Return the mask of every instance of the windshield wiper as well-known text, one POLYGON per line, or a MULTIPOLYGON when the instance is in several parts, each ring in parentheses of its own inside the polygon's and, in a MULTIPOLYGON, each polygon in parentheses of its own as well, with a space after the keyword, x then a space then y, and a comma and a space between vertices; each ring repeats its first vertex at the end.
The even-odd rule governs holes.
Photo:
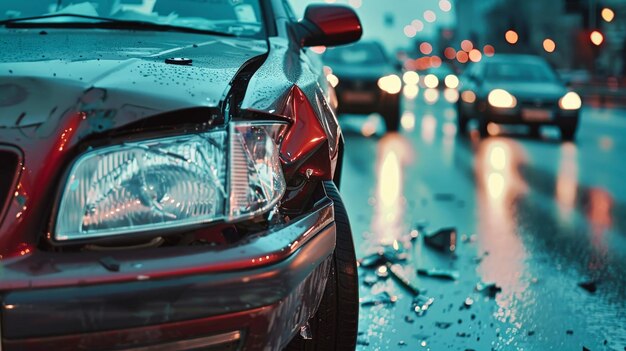
POLYGON ((120 29, 143 30, 148 31, 152 30, 161 31, 173 31, 189 33, 208 34, 232 37, 238 36, 233 33, 188 27, 157 23, 148 21, 128 20, 124 20, 94 16, 75 14, 52 14, 32 17, 17 18, 0 21, 0 25, 9 28, 79 28, 120 29), (57 18, 59 17, 69 17, 93 20, 93 22, 48 22, 38 21, 45 19, 57 18))
MULTIPOLYGON (((15 18, 7 19, 0 21, 0 25, 6 26, 23 22, 37 21, 38 20, 55 18, 64 17, 68 17, 86 19, 100 21, 117 21, 113 19, 101 17, 77 14, 65 13, 57 13, 55 14, 51 14, 38 16, 15 18)), ((34 22, 29 24, 48 24, 51 22, 34 22)), ((58 22, 53 22, 54 25, 58 22)))

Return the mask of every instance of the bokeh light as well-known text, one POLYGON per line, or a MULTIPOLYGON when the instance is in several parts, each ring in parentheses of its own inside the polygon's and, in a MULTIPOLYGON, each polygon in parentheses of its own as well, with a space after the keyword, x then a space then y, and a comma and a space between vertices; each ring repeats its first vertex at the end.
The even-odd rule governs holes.
POLYGON ((439 83, 439 79, 433 74, 428 74, 428 75, 424 77, 424 85, 428 88, 433 89, 438 87, 439 83))
POLYGON ((469 54, 464 51, 458 51, 457 54, 457 58, 458 62, 463 64, 468 62, 469 58, 469 54))
POLYGON ((478 62, 482 59, 482 55, 480 51, 476 49, 472 49, 469 53, 469 59, 473 62, 478 62))
POLYGON ((452 60, 456 58, 456 51, 455 49, 451 47, 447 47, 444 51, 444 55, 448 60, 452 60))
POLYGON ((474 47, 473 43, 469 40, 464 40, 461 42, 461 46, 462 50, 469 53, 474 47))
POLYGON ((593 44, 597 46, 599 46, 604 42, 604 38, 603 34, 596 30, 591 33, 590 38, 593 44))
POLYGON ((412 38, 416 36, 417 32, 417 30, 412 25, 408 25, 404 27, 404 33, 406 37, 412 38))
POLYGON ((510 30, 506 32, 505 37, 506 41, 510 44, 514 45, 515 44, 519 41, 519 35, 514 30, 510 30))
POLYGON ((543 47, 546 52, 551 53, 555 51, 556 47, 556 43, 551 39, 548 38, 543 41, 543 47))
POLYGON ((433 10, 428 10, 424 12, 424 18, 427 22, 432 23, 436 21, 437 17, 433 10))
POLYGON ((413 71, 408 71, 403 74, 403 80, 405 84, 410 85, 417 85, 419 82, 419 74, 413 71))
POLYGON ((490 45, 485 45, 483 49, 484 56, 491 57, 495 55, 495 50, 494 46, 490 45))
POLYGON ((604 21, 608 22, 612 22, 615 17, 615 14, 613 10, 609 8, 604 8, 601 13, 601 15, 604 21))
POLYGON ((439 8, 444 12, 449 12, 452 8, 452 3, 448 0, 440 0, 439 3, 439 8))

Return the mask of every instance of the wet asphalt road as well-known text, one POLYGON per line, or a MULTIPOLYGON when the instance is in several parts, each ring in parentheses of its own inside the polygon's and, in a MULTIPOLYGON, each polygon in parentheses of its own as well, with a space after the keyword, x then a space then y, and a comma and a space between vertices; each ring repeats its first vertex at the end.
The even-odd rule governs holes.
POLYGON ((481 141, 475 132, 464 138, 456 136, 456 109, 441 95, 439 101, 427 103, 421 95, 416 100, 407 100, 401 133, 384 135, 377 117, 341 116, 340 121, 347 136, 342 191, 352 223, 358 259, 376 252, 385 244, 406 251, 407 259, 397 266, 423 296, 435 299, 428 311, 420 317, 413 310, 411 292, 392 278, 374 278, 376 269, 359 267, 362 303, 359 326, 358 350, 584 350, 626 350, 626 110, 585 108, 576 143, 561 143, 556 130, 546 129, 540 139, 525 138, 523 129, 494 130, 498 135, 481 141), (423 235, 444 227, 456 227, 459 233, 454 255, 438 252, 423 244, 423 235), (434 268, 458 271, 460 278, 453 282, 416 275, 417 268, 434 268), (475 290, 478 282, 493 282, 503 289, 492 298, 475 290), (388 292, 394 301, 369 307, 367 302, 380 292, 388 292), (409 233, 419 225, 427 225, 412 242, 409 233), (590 283, 591 292, 579 286, 582 281, 590 283))

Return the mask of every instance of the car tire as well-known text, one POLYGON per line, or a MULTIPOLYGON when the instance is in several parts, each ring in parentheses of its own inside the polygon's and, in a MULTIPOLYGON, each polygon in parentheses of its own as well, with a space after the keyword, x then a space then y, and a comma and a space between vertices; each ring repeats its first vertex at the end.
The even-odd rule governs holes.
POLYGON ((332 257, 332 263, 324 294, 314 317, 309 320, 312 339, 305 340, 299 333, 284 350, 286 351, 324 351, 355 350, 358 327, 359 304, 357 267, 355 251, 349 219, 338 190, 333 182, 323 182, 327 193, 334 203, 336 230, 337 235, 335 252, 332 257))
POLYGON ((479 134, 481 138, 487 138, 490 136, 488 130, 489 121, 484 118, 480 118, 478 122, 478 128, 479 134))
POLYGON ((576 134, 577 130, 577 126, 575 125, 561 125, 560 128, 561 135, 561 139, 564 141, 574 141, 575 139, 576 134))
POLYGON ((401 120, 400 111, 400 103, 397 99, 393 99, 395 100, 389 102, 385 108, 380 112, 383 118, 385 123, 387 132, 395 132, 399 131, 400 127, 400 118, 401 120))
POLYGON ((468 125, 469 121, 467 116, 466 115, 463 111, 463 109, 461 103, 459 103, 461 102, 457 103, 457 117, 458 135, 460 136, 464 136, 467 134, 468 130, 468 125))
POLYGON ((530 125, 529 128, 529 134, 531 138, 536 139, 540 139, 541 137, 541 127, 538 125, 530 125))

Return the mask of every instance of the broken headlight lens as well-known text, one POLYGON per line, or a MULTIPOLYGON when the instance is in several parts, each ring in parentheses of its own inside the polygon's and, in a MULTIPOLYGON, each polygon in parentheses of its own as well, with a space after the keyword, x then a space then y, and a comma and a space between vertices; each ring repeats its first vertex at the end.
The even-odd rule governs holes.
POLYGON ((71 171, 61 199, 55 227, 55 239, 62 241, 129 234, 218 221, 236 221, 255 216, 269 211, 283 195, 286 187, 279 156, 277 143, 286 125, 273 123, 233 123, 229 131, 221 130, 198 134, 130 143, 89 152, 78 159, 71 171))

